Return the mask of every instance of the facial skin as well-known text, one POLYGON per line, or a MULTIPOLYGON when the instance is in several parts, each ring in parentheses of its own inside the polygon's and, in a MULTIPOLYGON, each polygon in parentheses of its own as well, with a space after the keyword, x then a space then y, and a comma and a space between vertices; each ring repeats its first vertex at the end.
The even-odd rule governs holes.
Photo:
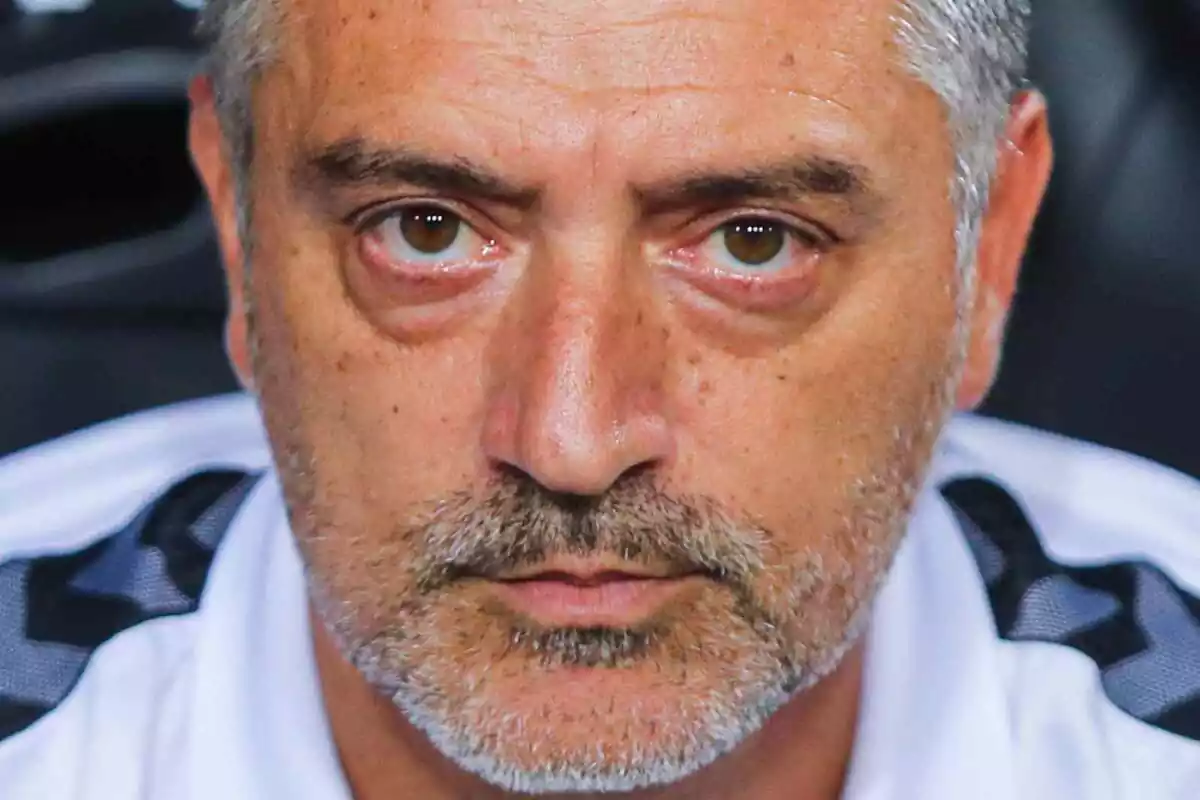
POLYGON ((232 288, 228 343, 238 374, 258 394, 313 593, 317 655, 338 747, 357 796, 485 797, 497 786, 519 792, 663 789, 656 796, 834 797, 849 758, 862 657, 856 643, 948 412, 977 404, 990 383, 1021 252, 1050 166, 1043 104, 1030 95, 1015 106, 970 297, 956 279, 951 144, 939 100, 900 67, 889 0, 669 2, 291 0, 285 5, 280 58, 257 89, 252 268, 247 269, 236 229, 232 179, 204 80, 193 86, 192 150, 213 202, 232 288), (628 571, 674 581, 644 613, 575 626, 515 604, 502 581, 539 572, 628 571))

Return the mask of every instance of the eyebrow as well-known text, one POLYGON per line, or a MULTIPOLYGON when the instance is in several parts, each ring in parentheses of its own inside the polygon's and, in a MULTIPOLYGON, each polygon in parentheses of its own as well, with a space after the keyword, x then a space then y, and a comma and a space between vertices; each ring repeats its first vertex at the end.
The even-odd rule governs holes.
POLYGON ((317 196, 359 187, 383 187, 397 185, 420 187, 435 193, 476 198, 524 209, 536 204, 539 194, 537 188, 516 185, 499 177, 463 158, 441 159, 430 157, 406 148, 379 147, 369 145, 359 138, 341 140, 321 148, 303 159, 292 180, 305 193, 317 196))
POLYGON ((843 199, 866 210, 875 206, 881 200, 872 187, 869 171, 861 165, 836 159, 808 156, 800 157, 764 167, 729 173, 700 174, 640 188, 638 194, 645 210, 651 214, 686 208, 732 205, 752 199, 766 199, 798 201, 814 196, 843 199))
MULTIPOLYGON (((535 206, 542 192, 535 186, 516 184, 464 158, 437 158, 409 148, 372 145, 360 138, 346 138, 320 148, 302 159, 292 179, 302 193, 320 198, 359 187, 414 186, 439 194, 477 199, 524 210, 535 206)), ((841 198, 865 213, 876 208, 881 198, 873 190, 869 171, 860 164, 824 157, 802 156, 759 168, 728 172, 703 172, 633 188, 644 213, 651 215, 690 208, 734 205, 753 199, 798 201, 815 196, 841 198)))

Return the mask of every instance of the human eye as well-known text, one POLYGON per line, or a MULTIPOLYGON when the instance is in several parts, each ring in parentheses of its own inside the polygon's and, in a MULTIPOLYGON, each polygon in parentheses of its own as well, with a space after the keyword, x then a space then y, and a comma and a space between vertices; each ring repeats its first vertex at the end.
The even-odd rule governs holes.
POLYGON ((708 268, 745 275, 769 275, 781 272, 796 264, 805 263, 825 244, 822 235, 796 224, 765 215, 746 214, 728 219, 712 230, 699 246, 698 253, 708 268))
POLYGON ((449 208, 433 203, 410 203, 381 209, 372 213, 360 225, 364 256, 379 266, 405 271, 448 268, 475 263, 487 257, 494 248, 494 242, 483 236, 460 214, 449 208))
POLYGON ((664 263, 687 284, 730 308, 767 313, 792 308, 808 299, 818 288, 822 271, 819 266, 845 242, 829 227, 786 212, 751 208, 693 221, 683 235, 684 245, 668 249, 664 263))

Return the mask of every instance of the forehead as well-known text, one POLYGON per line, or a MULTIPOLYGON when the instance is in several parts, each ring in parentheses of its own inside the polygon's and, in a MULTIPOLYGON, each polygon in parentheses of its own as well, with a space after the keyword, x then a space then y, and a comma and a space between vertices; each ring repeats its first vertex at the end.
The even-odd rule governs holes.
POLYGON ((865 161, 890 153, 898 156, 913 140, 901 131, 939 120, 935 101, 903 70, 895 43, 895 0, 477 0, 293 0, 285 18, 275 114, 286 118, 286 129, 310 145, 351 137, 434 145, 483 161, 539 154, 540 166, 552 170, 560 153, 565 160, 587 151, 595 164, 617 155, 642 169, 670 171, 674 163, 735 151, 740 159, 773 154, 789 144, 865 161))

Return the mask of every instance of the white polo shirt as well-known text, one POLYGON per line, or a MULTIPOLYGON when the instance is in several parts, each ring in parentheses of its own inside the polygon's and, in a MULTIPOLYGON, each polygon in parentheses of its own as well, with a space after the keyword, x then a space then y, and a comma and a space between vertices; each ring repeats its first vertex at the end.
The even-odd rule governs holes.
MULTIPOLYGON (((116 421, 0 461, 0 798, 12 800, 351 800, 328 730, 311 651, 304 582, 255 407, 246 396, 229 396, 175 406, 116 421)), ((1198 800, 1200 784, 1200 484, 1127 455, 996 422, 966 416, 951 423, 891 574, 878 600, 868 642, 865 694, 845 800, 1198 800)))

